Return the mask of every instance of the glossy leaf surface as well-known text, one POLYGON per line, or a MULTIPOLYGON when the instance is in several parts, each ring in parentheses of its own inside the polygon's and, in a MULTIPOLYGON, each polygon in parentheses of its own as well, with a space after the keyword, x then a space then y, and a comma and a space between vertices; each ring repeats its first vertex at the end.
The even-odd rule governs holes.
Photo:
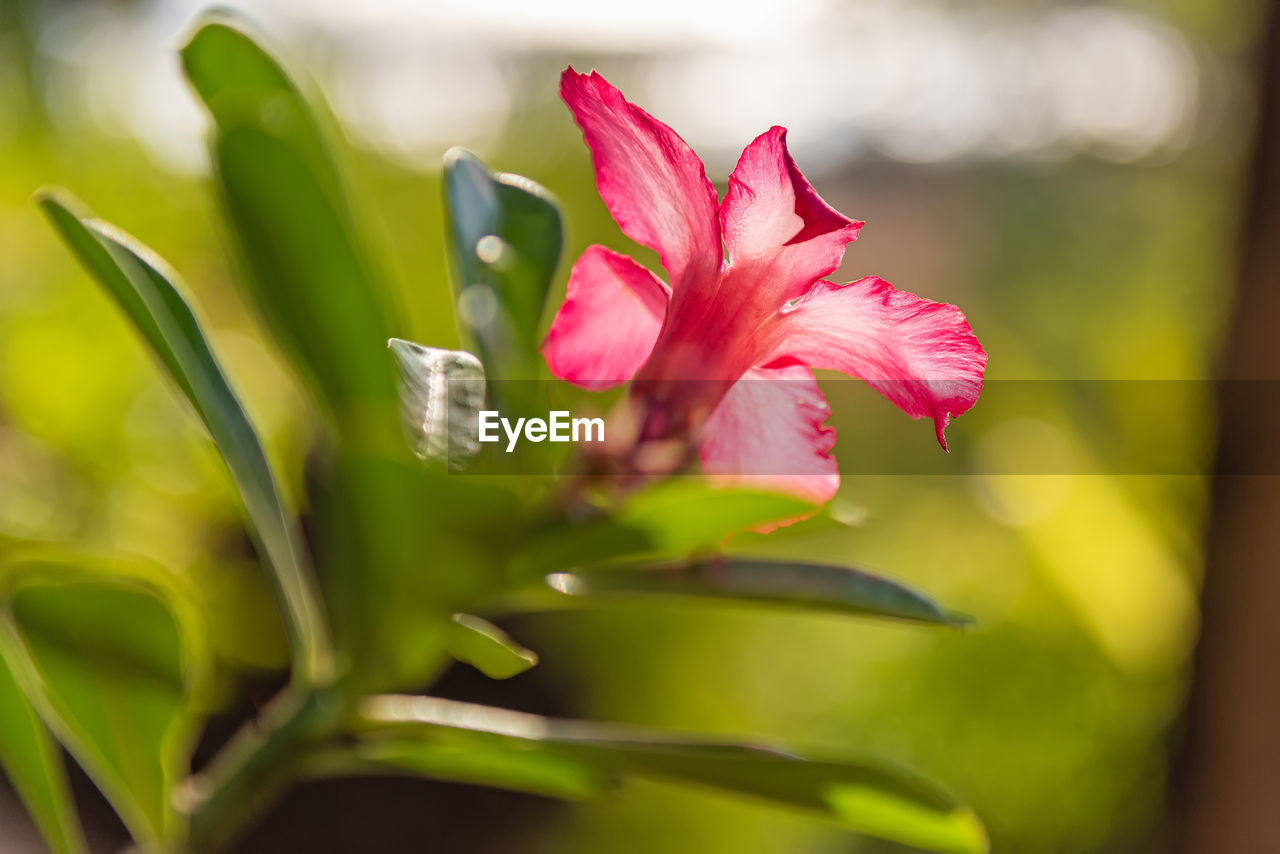
POLYGON ((940 625, 964 625, 968 618, 947 611, 927 596, 894 580, 853 569, 831 565, 718 556, 707 559, 660 565, 602 567, 574 573, 557 573, 547 576, 547 583, 557 591, 573 597, 602 597, 658 595, 734 601, 747 601, 866 616, 883 617, 940 625))
POLYGON ((0 654, 0 766, 18 794, 51 850, 60 854, 74 854, 87 850, 68 783, 60 749, 23 693, 5 659, 0 654))
POLYGON ((76 214, 72 203, 54 194, 42 194, 40 205, 77 257, 125 312, 199 415, 228 467, 243 500, 289 629, 295 664, 301 677, 311 679, 321 676, 331 667, 328 633, 308 555, 293 515, 286 507, 259 438, 229 382, 185 296, 185 288, 167 264, 136 240, 108 224, 76 214))
POLYGON ((470 664, 491 678, 506 679, 528 670, 539 662, 537 654, 523 647, 512 639, 501 629, 488 621, 471 614, 453 614, 451 626, 445 638, 446 647, 452 656, 460 661, 470 664))
POLYGON ((172 802, 171 788, 186 775, 209 683, 207 651, 199 619, 161 569, 145 565, 70 558, 35 558, 16 563, 8 570, 3 627, 4 650, 21 685, 46 722, 106 796, 136 839, 157 843, 180 840, 185 827, 172 802))
POLYGON ((485 370, 477 358, 466 352, 427 347, 400 339, 391 339, 389 346, 399 370, 400 380, 400 405, 402 424, 411 449, 416 456, 426 462, 443 464, 452 469, 460 469, 480 451, 478 416, 485 403, 485 370))
POLYGON ((482 360, 494 376, 506 380, 528 379, 538 377, 538 348, 541 318, 563 246, 563 229, 558 204, 548 191, 523 176, 491 173, 475 156, 461 149, 453 149, 446 155, 444 170, 447 211, 460 322, 467 334, 476 342, 482 360))
MULTIPOLYGON (((373 697, 365 703, 362 723, 366 732, 365 760, 381 755, 409 770, 415 770, 415 757, 438 756, 443 747, 495 755, 507 750, 526 767, 546 763, 539 773, 530 772, 536 787, 565 774, 566 763, 576 763, 578 779, 588 779, 593 770, 601 781, 617 775, 635 775, 698 784, 806 810, 854 831, 941 852, 976 854, 987 851, 986 833, 976 816, 937 784, 909 772, 874 762, 815 760, 767 746, 686 738, 660 732, 579 721, 568 721, 430 697, 373 697)), ((513 774, 496 773, 486 782, 473 766, 464 780, 532 790, 513 774)), ((445 770, 438 764, 428 769, 433 776, 445 770)))
POLYGON ((212 148, 222 194, 234 232, 250 271, 250 292, 277 339, 297 359, 347 433, 375 429, 363 420, 364 408, 394 401, 394 382, 383 348, 391 333, 382 282, 373 269, 356 228, 336 162, 312 108, 282 67, 229 16, 214 14, 180 51, 186 74, 214 120, 212 148))

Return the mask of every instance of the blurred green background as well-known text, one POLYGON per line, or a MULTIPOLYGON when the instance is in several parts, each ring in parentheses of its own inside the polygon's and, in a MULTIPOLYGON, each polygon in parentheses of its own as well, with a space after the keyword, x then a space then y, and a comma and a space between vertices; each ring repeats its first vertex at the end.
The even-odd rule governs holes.
MULTIPOLYGON (((788 124, 798 164, 835 208, 869 222, 836 280, 874 273, 920 295, 961 305, 991 356, 989 379, 1206 379, 1230 304, 1235 240, 1254 111, 1246 63, 1260 28, 1261 4, 1242 0, 1119 4, 868 2, 736 5, 658 2, 625 11, 581 4, 278 3, 237 3, 269 33, 296 73, 313 76, 342 131, 358 210, 398 299, 398 336, 441 347, 458 345, 446 279, 439 160, 449 145, 469 145, 493 168, 532 176, 564 202, 568 262, 593 241, 657 261, 621 236, 596 195, 586 149, 555 92, 560 68, 593 66, 690 141, 721 188, 739 148, 771 124, 788 124)), ((998 852, 1132 851, 1161 822, 1172 735, 1187 690, 1207 484, 1202 476, 846 476, 831 513, 843 524, 736 537, 730 548, 755 555, 802 556, 886 571, 978 618, 964 633, 759 610, 649 605, 522 617, 517 632, 543 659, 498 699, 543 710, 892 757, 949 784, 984 817, 998 852)), ((0 1, 0 538, 50 540, 138 553, 201 578, 227 665, 266 673, 284 663, 285 649, 222 465, 123 320, 54 237, 28 198, 41 184, 61 184, 171 261, 192 285, 215 344, 299 503, 313 416, 295 380, 238 295, 192 97, 184 91, 174 50, 194 3, 0 1)), ((683 788, 638 782, 601 801, 540 811, 492 850, 564 852, 890 851, 798 815, 683 788)), ((1185 382, 1168 414, 1186 427, 1163 438, 1209 460, 1209 387, 1185 382)), ((1041 433, 1088 456, 1102 450, 1062 384, 1063 400, 1041 433)), ((0 850, 39 850, 11 800, 0 812, 0 850)), ((889 441, 928 445, 929 427, 904 421, 889 441)), ((877 455, 877 448, 838 443, 837 456, 877 455)), ((836 403, 836 428, 859 417, 836 403)), ((1002 443, 997 427, 976 442, 1002 443)))

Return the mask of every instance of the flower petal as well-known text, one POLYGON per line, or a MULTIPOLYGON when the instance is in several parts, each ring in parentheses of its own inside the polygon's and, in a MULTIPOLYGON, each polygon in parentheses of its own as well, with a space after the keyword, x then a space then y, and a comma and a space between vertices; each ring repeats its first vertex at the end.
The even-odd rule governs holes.
POLYGON ((570 67, 562 75, 561 94, 582 130, 593 157, 599 193, 622 230, 634 240, 657 251, 677 293, 687 282, 710 281, 718 274, 723 255, 716 212, 717 196, 700 159, 672 129, 629 102, 598 73, 580 74, 570 67))
POLYGON ((836 440, 835 429, 823 426, 831 411, 809 369, 791 362, 750 369, 727 393, 703 429, 700 456, 704 470, 717 482, 792 494, 822 505, 835 494, 840 482, 835 460, 829 454, 836 440))
POLYGON ((894 288, 878 277, 870 277, 843 286, 822 280, 792 306, 785 310, 776 329, 783 336, 773 358, 788 358, 813 367, 837 370, 862 378, 913 418, 933 418, 938 440, 945 450, 944 430, 951 417, 964 413, 975 403, 982 388, 987 356, 958 307, 927 300, 894 288))
POLYGON ((845 217, 822 200, 796 166, 786 147, 786 128, 775 126, 755 139, 742 154, 730 178, 729 187, 718 214, 732 267, 767 266, 771 296, 777 296, 777 305, 802 294, 815 281, 833 272, 842 260, 846 244, 855 239, 863 223, 845 217))
POLYGON ((542 346, 542 352, 553 375, 589 389, 604 389, 629 380, 649 356, 662 325, 670 295, 670 289, 648 270, 630 258, 594 244, 587 249, 574 265, 568 281, 566 298, 553 321, 542 346))

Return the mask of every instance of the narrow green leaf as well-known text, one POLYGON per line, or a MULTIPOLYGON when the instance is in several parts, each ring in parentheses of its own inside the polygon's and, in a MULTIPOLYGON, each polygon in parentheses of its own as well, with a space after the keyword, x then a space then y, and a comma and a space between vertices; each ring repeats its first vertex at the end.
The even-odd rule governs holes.
POLYGON ((332 666, 328 632, 308 556, 296 523, 284 503, 257 433, 230 385, 184 294, 185 288, 165 262, 136 240, 102 221, 86 219, 74 212, 73 204, 47 192, 39 195, 39 204, 80 261, 125 311, 202 420, 228 467, 245 505, 251 528, 255 534, 289 630, 297 676, 309 680, 325 679, 332 666))
MULTIPOLYGON (((940 786, 913 773, 877 762, 814 760, 772 747, 684 738, 660 732, 579 721, 568 721, 436 698, 383 696, 367 699, 359 723, 365 734, 364 758, 386 757, 391 764, 415 771, 415 757, 426 756, 427 774, 449 777, 445 763, 431 764, 431 755, 446 749, 458 756, 472 750, 487 758, 506 752, 519 756, 523 768, 536 767, 539 758, 548 763, 578 762, 580 777, 594 770, 602 780, 615 775, 635 775, 703 785, 810 811, 855 832, 953 854, 981 854, 989 849, 985 833, 977 817, 940 786), (415 754, 413 744, 426 746, 415 754)), ((520 779, 498 772, 486 781, 479 761, 470 767, 460 763, 465 780, 524 789, 520 779)))
POLYGON ((184 822, 172 806, 171 787, 186 775, 209 685, 207 648, 198 616, 173 583, 151 584, 163 573, 123 563, 32 559, 8 566, 2 633, 3 650, 19 682, 49 726, 104 793, 136 839, 154 844, 181 839, 184 822))
POLYGON ((321 109, 314 109, 290 75, 234 18, 220 12, 203 18, 181 53, 185 72, 212 116, 211 147, 225 209, 248 270, 247 294, 260 310, 274 336, 310 382, 333 423, 336 436, 317 471, 313 493, 323 577, 338 647, 344 660, 362 663, 353 676, 380 685, 419 684, 447 660, 438 643, 450 613, 467 608, 453 601, 439 588, 476 579, 460 562, 450 572, 432 571, 437 560, 461 559, 420 523, 432 506, 422 503, 422 491, 438 488, 410 457, 398 428, 396 374, 384 347, 393 334, 385 286, 363 243, 321 109))
POLYGON ((451 251, 461 326, 474 342, 491 374, 504 380, 532 379, 538 377, 537 358, 541 318, 563 246, 563 228, 558 205, 553 196, 538 184, 522 176, 490 173, 474 155, 457 147, 445 155, 444 178, 451 251))
POLYGON ((74 854, 88 851, 68 785, 62 755, 57 745, 23 693, 4 657, 0 654, 0 765, 19 795, 51 850, 60 854, 74 854))
POLYGON ((600 567, 575 573, 557 573, 547 576, 546 583, 554 590, 572 597, 602 597, 658 595, 722 600, 741 600, 868 616, 886 617, 939 625, 963 625, 969 618, 947 611, 927 596, 891 579, 853 569, 828 565, 717 556, 709 559, 660 565, 600 567))
POLYGON ((438 780, 493 787, 570 800, 583 800, 603 793, 616 785, 616 777, 598 764, 542 750, 514 750, 504 744, 480 744, 465 738, 457 745, 444 737, 430 741, 389 738, 373 738, 309 754, 300 764, 303 775, 320 778, 345 777, 366 774, 384 776, 390 772, 438 780))
POLYGON ((383 284, 374 271, 354 223, 337 164, 314 111, 284 69, 229 16, 215 13, 199 27, 181 51, 185 72, 214 120, 211 142, 221 191, 234 232, 250 272, 249 290, 276 338, 296 358, 347 435, 374 431, 373 442, 393 438, 379 433, 380 419, 369 414, 369 406, 391 408, 395 398, 394 378, 381 348, 391 335, 383 284))
POLYGON ((506 679, 528 670, 539 662, 537 654, 519 645, 498 627, 486 620, 472 615, 458 613, 453 615, 452 624, 445 638, 446 650, 456 659, 473 666, 492 679, 506 679))

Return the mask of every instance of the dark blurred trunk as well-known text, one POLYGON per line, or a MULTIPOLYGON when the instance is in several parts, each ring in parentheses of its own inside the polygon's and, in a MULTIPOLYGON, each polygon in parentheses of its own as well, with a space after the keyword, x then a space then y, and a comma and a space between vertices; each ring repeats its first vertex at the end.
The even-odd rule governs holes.
POLYGON ((1280 167, 1280 15, 1272 4, 1259 59, 1259 116, 1250 189, 1242 221, 1242 246, 1236 302, 1220 363, 1219 439, 1206 548, 1206 571, 1202 595, 1202 623, 1183 741, 1174 762, 1167 848, 1179 854, 1280 852, 1280 478, 1273 463, 1280 434, 1280 396, 1272 393, 1280 384, 1248 381, 1280 378, 1280 167), (1224 474, 1253 471, 1258 475, 1224 474))

